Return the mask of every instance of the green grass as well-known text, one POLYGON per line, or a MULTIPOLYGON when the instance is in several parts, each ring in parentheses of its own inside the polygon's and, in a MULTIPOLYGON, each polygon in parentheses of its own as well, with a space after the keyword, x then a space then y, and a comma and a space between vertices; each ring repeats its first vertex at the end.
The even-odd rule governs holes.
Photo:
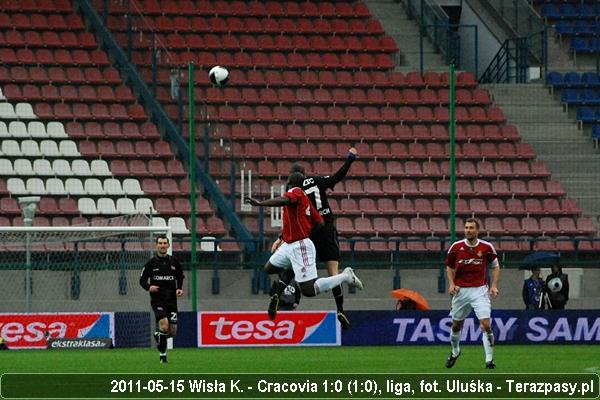
MULTIPOLYGON (((441 373, 449 371, 443 366, 449 351, 449 346, 391 346, 369 347, 298 347, 276 348, 241 348, 175 349, 169 351, 169 364, 159 364, 157 351, 153 349, 71 350, 28 350, 0 352, 0 373, 7 372, 123 372, 136 373, 173 372, 191 373, 212 372, 320 372, 328 373, 345 372, 386 372, 390 373, 419 372, 441 373)), ((552 372, 556 373, 600 371, 600 345, 500 345, 495 348, 496 372, 552 372)), ((461 357, 451 372, 484 372, 483 347, 479 345, 463 345, 461 357)))

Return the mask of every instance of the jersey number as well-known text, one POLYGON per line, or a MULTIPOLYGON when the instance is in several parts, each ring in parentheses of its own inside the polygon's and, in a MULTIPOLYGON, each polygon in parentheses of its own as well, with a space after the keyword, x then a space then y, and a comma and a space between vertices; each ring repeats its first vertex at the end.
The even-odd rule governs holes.
POLYGON ((318 210, 322 209, 322 205, 320 197, 320 191, 318 187, 319 186, 313 186, 308 189, 304 192, 310 197, 312 195, 314 199, 314 202, 318 210))
POLYGON ((177 322, 177 313, 175 312, 171 312, 171 316, 170 320, 174 322, 177 322))

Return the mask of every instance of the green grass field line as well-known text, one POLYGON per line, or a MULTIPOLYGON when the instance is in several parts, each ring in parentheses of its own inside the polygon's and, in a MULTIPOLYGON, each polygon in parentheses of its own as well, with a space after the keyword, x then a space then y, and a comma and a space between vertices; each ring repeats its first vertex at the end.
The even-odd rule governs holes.
MULTIPOLYGON (((329 373, 352 372, 410 373, 429 372, 485 372, 482 345, 461 345, 462 354, 455 367, 451 371, 443 367, 449 352, 449 346, 361 346, 351 347, 219 348, 194 349, 188 348, 169 350, 169 364, 159 364, 157 351, 153 349, 68 350, 25 350, 0 352, 0 373, 9 372, 117 372, 140 373, 171 372, 199 373, 206 372, 317 372, 329 373)), ((496 372, 552 372, 556 373, 596 371, 600 371, 600 345, 500 345, 495 348, 496 372)))

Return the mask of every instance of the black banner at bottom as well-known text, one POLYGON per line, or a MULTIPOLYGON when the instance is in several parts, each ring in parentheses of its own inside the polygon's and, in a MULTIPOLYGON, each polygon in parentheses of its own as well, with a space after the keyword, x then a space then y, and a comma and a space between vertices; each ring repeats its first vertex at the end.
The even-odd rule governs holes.
POLYGON ((42 398, 47 399, 98 398, 127 399, 139 398, 234 399, 244 399, 303 398, 307 399, 350 398, 392 399, 403 398, 426 399, 458 398, 515 399, 547 398, 594 399, 599 397, 599 375, 591 373, 571 374, 382 374, 269 374, 263 373, 231 374, 45 374, 5 373, 0 378, 0 396, 7 399, 42 398))

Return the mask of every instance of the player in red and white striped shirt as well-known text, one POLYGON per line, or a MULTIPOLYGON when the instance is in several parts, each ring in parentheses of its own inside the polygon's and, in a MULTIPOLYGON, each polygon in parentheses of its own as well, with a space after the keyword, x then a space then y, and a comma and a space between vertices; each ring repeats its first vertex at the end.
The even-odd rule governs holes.
MULTIPOLYGON (((313 225, 323 225, 323 218, 313 206, 301 187, 304 175, 298 172, 294 172, 289 175, 288 182, 289 189, 283 196, 262 201, 252 198, 248 198, 248 203, 258 206, 268 206, 272 207, 283 206, 282 229, 282 245, 274 252, 265 266, 265 272, 272 274, 278 274, 284 270, 292 268, 296 280, 299 284, 303 295, 309 297, 330 290, 344 282, 362 289, 363 284, 351 268, 345 268, 342 273, 325 278, 318 278, 316 263, 316 253, 314 244, 309 238, 313 225)), ((284 290, 287 284, 280 279, 279 284, 283 288, 272 296, 268 311, 269 317, 274 320, 277 311, 280 293, 284 290)))
POLYGON ((448 251, 445 262, 448 281, 449 282, 448 293, 452 295, 452 304, 450 314, 452 318, 451 341, 452 351, 446 363, 446 367, 451 369, 460 355, 459 339, 464 320, 473 309, 480 323, 485 354, 486 368, 496 368, 493 359, 493 350, 494 338, 490 323, 491 305, 490 298, 495 298, 498 294, 497 286, 500 272, 498 260, 494 245, 478 238, 479 222, 474 218, 470 218, 465 221, 464 230, 465 239, 456 242, 451 245, 448 251), (492 282, 488 288, 486 279, 486 270, 489 265, 491 269, 492 282))

